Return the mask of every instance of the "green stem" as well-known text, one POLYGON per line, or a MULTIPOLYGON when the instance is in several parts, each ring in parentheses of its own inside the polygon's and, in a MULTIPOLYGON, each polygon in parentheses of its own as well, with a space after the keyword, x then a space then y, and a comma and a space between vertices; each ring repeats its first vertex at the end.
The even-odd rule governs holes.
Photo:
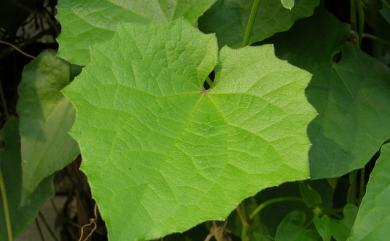
POLYGON ((0 187, 1 197, 3 205, 5 225, 6 225, 7 235, 8 241, 13 241, 12 228, 12 226, 9 211, 8 200, 6 191, 3 177, 1 171, 0 173, 0 187))
POLYGON ((301 198, 295 197, 278 197, 280 198, 276 198, 268 200, 258 205, 252 212, 249 216, 250 221, 251 220, 259 213, 264 209, 270 205, 277 203, 283 202, 294 201, 303 202, 301 198))
POLYGON ((209 88, 215 87, 214 86, 214 82, 208 77, 206 80, 206 81, 209 86, 209 88))
POLYGON ((245 46, 249 44, 251 34, 253 30, 253 27, 257 14, 259 8, 260 0, 253 0, 253 1, 249 18, 248 19, 248 20, 244 34, 243 42, 242 45, 245 46))
POLYGON ((357 22, 356 11, 355 0, 350 0, 350 22, 352 30, 357 31, 357 22))
POLYGON ((8 108, 7 110, 7 104, 4 93, 2 86, 2 83, 0 78, 0 95, 1 103, 3 108, 4 114, 7 120, 9 116, 8 108))
POLYGON ((362 37, 364 30, 365 15, 362 2, 361 0, 355 0, 356 2, 358 18, 358 26, 359 42, 359 46, 360 46, 362 41, 362 37))
POLYGON ((249 241, 248 230, 249 230, 249 226, 248 219, 247 220, 245 209, 240 206, 242 205, 238 206, 236 210, 240 219, 242 224, 241 235, 241 241, 249 241))
POLYGON ((362 38, 368 38, 376 41, 388 46, 390 46, 390 42, 377 36, 367 33, 363 33, 362 36, 362 38))

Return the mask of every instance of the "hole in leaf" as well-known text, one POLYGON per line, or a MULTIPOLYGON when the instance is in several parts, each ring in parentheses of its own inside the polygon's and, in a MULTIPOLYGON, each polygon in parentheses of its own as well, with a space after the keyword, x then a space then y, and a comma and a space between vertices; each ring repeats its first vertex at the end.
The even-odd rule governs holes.
POLYGON ((210 84, 212 85, 214 82, 215 77, 215 73, 213 70, 209 75, 207 79, 204 81, 203 86, 204 90, 207 90, 211 88, 212 86, 210 86, 210 84))
POLYGON ((338 63, 341 61, 342 55, 342 53, 343 52, 339 51, 335 53, 332 58, 332 62, 337 64, 338 63))

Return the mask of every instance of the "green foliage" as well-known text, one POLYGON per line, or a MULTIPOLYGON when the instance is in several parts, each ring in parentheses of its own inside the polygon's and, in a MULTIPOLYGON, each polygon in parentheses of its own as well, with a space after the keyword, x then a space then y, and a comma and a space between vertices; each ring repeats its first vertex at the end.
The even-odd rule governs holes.
MULTIPOLYGON (((2 147, 0 151, 0 172, 3 176, 5 189, 8 201, 8 207, 10 215, 10 219, 12 227, 12 231, 14 238, 24 230, 33 220, 42 204, 53 195, 52 184, 52 177, 50 176, 44 179, 25 202, 25 204, 21 206, 22 184, 22 174, 20 150, 20 140, 18 132, 18 120, 12 117, 6 122, 1 131, 2 147)), ((7 237, 6 224, 4 218, 3 201, 1 198, 0 203, 0 241, 6 241, 7 237)))
POLYGON ((284 218, 278 227, 275 238, 275 241, 315 241, 319 240, 318 234, 314 230, 306 229, 307 223, 305 213, 297 211, 293 211, 284 218))
POLYGON ((390 135, 390 81, 390 70, 380 62, 362 52, 357 47, 345 42, 349 36, 349 31, 347 26, 341 23, 328 13, 321 9, 312 17, 299 22, 288 32, 278 35, 274 40, 275 47, 277 56, 287 60, 291 63, 310 72, 313 76, 306 92, 309 101, 316 109, 319 115, 311 124, 308 130, 309 136, 313 145, 310 151, 310 159, 311 177, 316 178, 336 177, 353 170, 363 167, 368 160, 373 156, 382 144, 390 135))
POLYGON ((42 180, 51 175, 71 162, 79 152, 77 144, 68 133, 74 121, 74 111, 73 107, 67 99, 65 99, 60 90, 69 83, 71 78, 71 70, 70 65, 56 57, 54 52, 43 52, 34 60, 27 65, 24 69, 18 91, 20 97, 17 105, 17 109, 20 119, 19 127, 21 140, 21 149, 23 181, 23 200, 33 193, 36 188, 42 180))
MULTIPOLYGON (((343 3, 329 0, 100 0, 59 0, 57 17, 61 25, 58 56, 52 51, 44 51, 25 67, 19 84, 17 102, 6 92, 10 87, 2 81, 0 96, 2 105, 0 159, 0 241, 13 241, 9 236, 18 236, 34 218, 41 205, 53 194, 52 175, 72 162, 81 151, 82 158, 81 169, 86 175, 110 241, 142 241, 162 237, 168 241, 182 240, 251 241, 354 241, 387 240, 390 221, 388 202, 390 151, 390 71, 388 67, 390 52, 388 10, 390 6, 386 0, 376 1, 351 0, 343 3)), ((92 232, 102 232, 95 219, 91 219, 92 232)))
MULTIPOLYGON (((220 47, 227 45, 234 47, 241 47, 244 39, 244 35, 253 6, 253 0, 218 0, 216 4, 205 13, 199 20, 199 29, 207 33, 216 33, 220 47)), ((278 32, 285 31, 289 29, 297 19, 307 17, 313 14, 313 10, 318 4, 319 0, 297 0, 294 6, 291 10, 285 9, 280 0, 260 0, 259 6, 256 13, 253 27, 250 31, 250 36, 249 43, 263 40, 278 32)))
POLYGON ((306 178, 308 174, 308 152, 310 145, 305 128, 315 115, 303 93, 310 77, 308 73, 275 58, 272 46, 248 47, 237 50, 223 47, 217 60, 217 44, 214 36, 202 34, 183 21, 176 21, 168 25, 124 26, 117 31, 112 40, 91 49, 91 62, 77 79, 64 92, 77 107, 77 120, 72 132, 80 145, 84 160, 82 168, 89 177, 94 196, 107 223, 111 240, 141 240, 160 237, 173 231, 183 231, 200 222, 212 219, 222 220, 243 199, 266 187, 274 186, 286 181, 306 178), (210 89, 203 89, 203 83, 218 61, 215 80, 210 89), (126 210, 112 205, 113 198, 119 203, 129 203, 126 210), (209 203, 217 203, 222 199, 224 204, 210 208, 209 203), (92 83, 95 87, 94 91, 88 91, 92 83), (287 97, 281 101, 280 95, 287 97), (115 52, 118 47, 122 52, 115 52))
POLYGON ((60 37, 58 38, 59 46, 59 56, 74 64, 83 65, 89 63, 89 47, 94 44, 104 42, 110 39, 118 27, 121 23, 134 23, 167 22, 174 19, 183 17, 192 22, 195 22, 199 16, 203 14, 216 0, 177 0, 163 1, 157 0, 125 1, 103 0, 98 1, 92 0, 59 0, 57 19, 61 22, 62 27, 60 37))
POLYGON ((379 159, 378 159, 367 186, 367 192, 363 199, 356 218, 349 241, 365 241, 374 240, 383 241, 387 240, 389 236, 390 210, 388 205, 390 198, 390 189, 389 191, 390 179, 389 173, 390 167, 390 145, 386 144, 381 149, 381 154, 379 159))

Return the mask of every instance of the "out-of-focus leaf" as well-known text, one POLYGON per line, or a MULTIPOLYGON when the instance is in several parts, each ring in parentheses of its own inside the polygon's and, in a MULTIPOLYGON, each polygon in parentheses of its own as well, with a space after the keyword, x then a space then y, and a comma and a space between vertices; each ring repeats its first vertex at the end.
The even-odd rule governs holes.
MULTIPOLYGON (((48 177, 42 181, 30 196, 25 202, 25 205, 20 205, 21 201, 22 181, 22 176, 20 150, 20 139, 18 131, 18 119, 11 117, 5 124, 0 132, 4 143, 4 147, 0 152, 0 164, 1 172, 3 175, 8 201, 11 223, 12 225, 14 238, 18 236, 34 219, 39 209, 43 204, 47 200, 53 195, 52 182, 52 177, 48 177)), ((3 204, 0 197, 0 241, 7 241, 7 234, 3 212, 3 204)))
MULTIPOLYGON (((227 45, 234 47, 241 47, 245 30, 250 14, 253 0, 220 0, 210 8, 199 20, 199 28, 206 33, 216 33, 220 47, 227 45)), ((296 20, 312 15, 315 7, 319 4, 319 0, 296 0, 294 8, 290 10, 284 8, 280 0, 260 0, 260 5, 255 20, 252 33, 251 34, 250 43, 252 43, 266 39, 276 33, 288 30, 296 20)))
POLYGON ((390 8, 382 8, 380 11, 381 14, 388 23, 390 23, 390 8))
POLYGON ((339 220, 333 219, 332 218, 330 224, 331 228, 332 236, 336 241, 346 241, 351 231, 352 226, 354 223, 358 209, 355 205, 349 204, 348 204, 344 207, 343 212, 343 219, 339 220))
POLYGON ((20 119, 19 127, 21 139, 21 149, 23 181, 23 187, 22 200, 28 197, 35 190, 42 180, 50 176, 56 171, 61 169, 73 160, 79 154, 78 145, 68 133, 74 121, 74 109, 70 102, 59 91, 71 81, 70 65, 55 56, 55 52, 49 51, 45 51, 25 67, 22 76, 22 80, 18 87, 19 99, 17 105, 17 109, 20 119))
POLYGON ((313 222, 316 229, 322 239, 322 241, 330 241, 332 236, 331 223, 331 219, 326 215, 324 215, 320 217, 317 216, 313 218, 313 222))
POLYGON ((378 241, 387 241, 390 236, 390 230, 389 226, 390 222, 390 210, 389 206, 390 194, 390 149, 390 144, 387 144, 382 147, 380 156, 370 177, 367 187, 367 191, 362 201, 348 241, 369 241, 373 240, 378 241))
POLYGON ((313 208, 321 204, 322 203, 322 199, 320 194, 307 183, 300 183, 299 187, 300 193, 304 201, 308 207, 313 208))
POLYGON ((315 230, 308 229, 306 222, 306 217, 305 213, 298 211, 293 211, 286 216, 279 225, 276 232, 275 241, 316 241, 320 238, 315 230))

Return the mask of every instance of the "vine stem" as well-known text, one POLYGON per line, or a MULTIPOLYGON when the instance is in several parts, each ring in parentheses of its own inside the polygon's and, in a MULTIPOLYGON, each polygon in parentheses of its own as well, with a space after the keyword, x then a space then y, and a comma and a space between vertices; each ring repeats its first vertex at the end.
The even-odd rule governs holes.
POLYGON ((248 19, 248 20, 244 34, 243 42, 242 45, 245 46, 249 44, 250 38, 255 20, 259 8, 260 0, 254 0, 252 4, 250 15, 248 19))
POLYGON ((7 104, 4 93, 1 80, 0 78, 0 97, 1 103, 3 107, 4 114, 7 120, 9 117, 9 113, 7 108, 7 104))
POLYGON ((259 213, 264 209, 270 205, 277 203, 283 202, 294 201, 302 202, 304 201, 300 198, 296 197, 278 197, 280 198, 276 198, 268 200, 260 204, 253 210, 249 216, 250 220, 251 220, 259 213))
POLYGON ((358 26, 359 42, 359 46, 361 45, 362 39, 362 35, 364 31, 365 14, 364 12, 363 5, 361 1, 362 0, 355 0, 356 2, 358 18, 358 26))
POLYGON ((11 43, 1 40, 0 39, 0 44, 7 45, 14 49, 18 52, 27 57, 33 59, 36 57, 23 51, 15 45, 11 43))
POLYGON ((8 200, 6 191, 3 177, 1 171, 0 174, 0 187, 1 197, 3 205, 4 214, 4 218, 6 226, 7 234, 8 241, 13 241, 12 228, 10 216, 9 211, 8 200))
POLYGON ((236 210, 238 215, 240 219, 242 224, 241 237, 241 241, 249 241, 248 233, 249 225, 246 215, 246 213, 244 207, 241 207, 241 205, 236 208, 236 210))
POLYGON ((354 31, 357 31, 357 22, 356 11, 355 0, 350 0, 350 20, 351 26, 354 31))
POLYGON ((206 81, 209 86, 209 88, 215 87, 214 86, 214 82, 208 77, 206 80, 206 81))
POLYGON ((367 33, 363 33, 362 36, 362 38, 368 38, 376 41, 388 46, 390 46, 390 42, 377 36, 367 33))

